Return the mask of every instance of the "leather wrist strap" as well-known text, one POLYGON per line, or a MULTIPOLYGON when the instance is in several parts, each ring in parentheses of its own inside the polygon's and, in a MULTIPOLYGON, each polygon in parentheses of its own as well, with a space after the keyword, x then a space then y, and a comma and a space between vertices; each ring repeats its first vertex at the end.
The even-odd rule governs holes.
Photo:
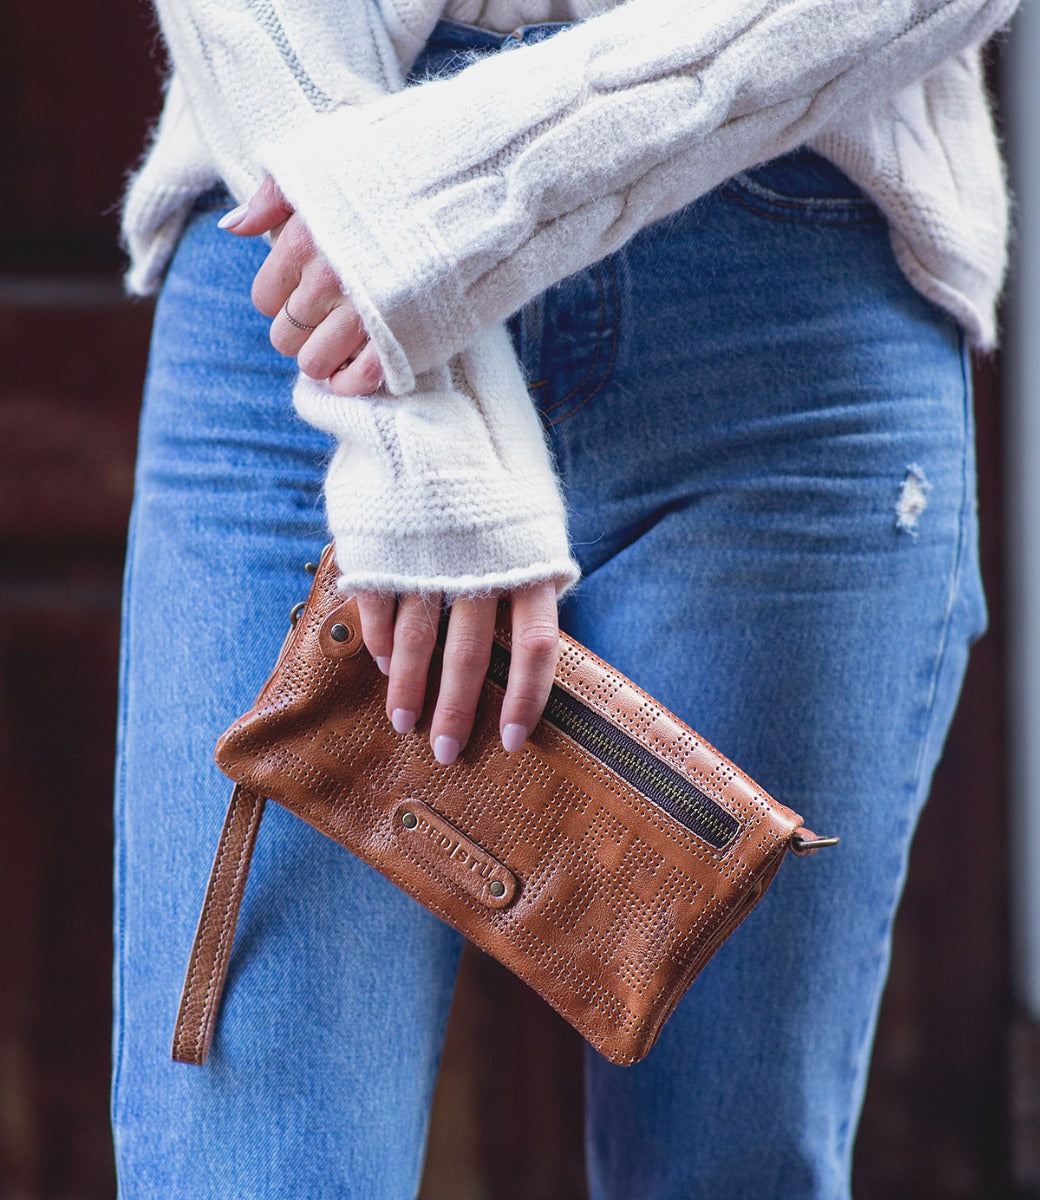
POLYGON ((211 1045, 239 913, 257 833, 266 801, 240 784, 235 784, 213 865, 190 957, 175 1028, 172 1056, 175 1061, 199 1065, 204 1063, 211 1045))

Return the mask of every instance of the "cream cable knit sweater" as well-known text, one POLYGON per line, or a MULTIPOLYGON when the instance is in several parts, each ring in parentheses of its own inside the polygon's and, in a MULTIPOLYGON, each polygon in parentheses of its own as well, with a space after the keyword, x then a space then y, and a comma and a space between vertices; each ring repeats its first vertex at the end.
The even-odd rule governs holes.
POLYGON ((978 63, 978 47, 1010 18, 1016 0, 632 0, 616 6, 561 0, 408 0, 157 0, 174 68, 155 144, 129 192, 124 218, 133 291, 154 289, 194 195, 220 177, 244 200, 270 170, 358 305, 385 368, 389 396, 343 400, 302 377, 294 398, 301 416, 336 435, 340 445, 326 479, 326 502, 345 586, 473 592, 550 577, 564 587, 577 576, 567 546, 560 495, 502 319, 557 280, 610 253, 650 222, 676 210, 739 171, 807 142, 842 167, 887 213, 897 258, 913 285, 958 319, 977 344, 994 343, 994 308, 1005 265, 1007 198, 978 63), (402 89, 405 75, 441 14, 502 31, 546 19, 578 22, 550 39, 478 61, 451 78, 402 89))

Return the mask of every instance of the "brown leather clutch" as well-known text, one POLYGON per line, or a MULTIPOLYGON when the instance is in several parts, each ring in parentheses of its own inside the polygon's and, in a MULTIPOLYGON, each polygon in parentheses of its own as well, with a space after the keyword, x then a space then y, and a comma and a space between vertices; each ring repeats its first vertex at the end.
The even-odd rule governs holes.
POLYGON ((323 553, 308 599, 298 608, 274 670, 252 707, 219 739, 215 759, 235 785, 200 918, 176 1024, 172 1058, 201 1065, 208 1053, 252 851, 266 797, 273 799, 370 864, 528 983, 602 1054, 617 1064, 631 1064, 646 1056, 668 1016, 709 958, 760 899, 788 849, 805 854, 837 840, 817 837, 730 761, 624 676, 565 635, 546 713, 520 752, 506 755, 498 738, 499 713, 509 661, 509 632, 498 631, 472 737, 456 762, 444 767, 432 758, 425 719, 409 735, 396 735, 385 715, 385 678, 363 647, 356 605, 338 593, 332 546, 323 553))

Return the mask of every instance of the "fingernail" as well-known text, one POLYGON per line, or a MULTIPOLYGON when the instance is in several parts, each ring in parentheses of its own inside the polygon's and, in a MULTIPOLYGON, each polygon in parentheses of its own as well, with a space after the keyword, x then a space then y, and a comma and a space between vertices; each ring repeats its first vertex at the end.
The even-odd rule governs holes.
POLYGON ((440 735, 435 739, 433 748, 435 759, 442 765, 450 765, 456 760, 460 751, 460 743, 458 739, 445 735, 440 735))
MULTIPOLYGON (((390 665, 390 656, 379 656, 375 658, 377 666, 384 675, 389 675, 390 665)), ((396 710, 400 712, 405 710, 396 710)))
POLYGON ((505 750, 509 753, 513 753, 519 750, 525 742, 529 732, 523 725, 516 723, 509 723, 502 731, 502 743, 505 750))
POLYGON ((397 708, 393 710, 391 718, 392 725, 395 731, 400 734, 404 734, 410 732, 414 727, 417 721, 417 715, 415 712, 401 708, 397 708))
POLYGON ((249 209, 249 204, 245 203, 238 206, 224 215, 218 222, 218 228, 225 230, 234 229, 245 217, 249 209))

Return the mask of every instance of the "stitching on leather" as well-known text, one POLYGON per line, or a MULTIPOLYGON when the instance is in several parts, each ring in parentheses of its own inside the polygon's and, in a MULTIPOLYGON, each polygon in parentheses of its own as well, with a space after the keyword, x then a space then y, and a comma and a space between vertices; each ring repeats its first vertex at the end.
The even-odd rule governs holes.
POLYGON ((215 1015, 213 1001, 214 986, 217 980, 223 978, 228 961, 241 898, 240 881, 244 868, 248 869, 260 805, 256 801, 256 806, 247 826, 232 876, 230 890, 221 921, 221 929, 212 969, 203 1003, 204 1024, 200 1027, 197 1047, 200 1051, 205 1033, 215 1015))
MULTIPOLYGON (((402 858, 428 875, 436 887, 450 889, 455 899, 461 902, 476 916, 484 918, 488 911, 458 884, 443 875, 434 873, 426 860, 402 853, 402 858)), ((566 963, 565 971, 585 983, 608 1006, 625 1008, 619 998, 602 990, 602 985, 584 971, 575 968, 573 963, 566 963)), ((306 821, 338 843, 343 834, 319 812, 308 812, 306 821)), ((384 862, 378 868, 406 891, 411 893, 412 885, 409 880, 384 862)), ((450 924, 456 925, 448 910, 427 896, 423 898, 422 903, 450 924)), ((492 942, 485 943, 482 930, 465 934, 483 948, 490 949, 492 942)), ((523 935, 522 939, 513 938, 514 944, 530 940, 530 935, 517 925, 513 932, 523 935)), ((546 967, 545 957, 529 950, 541 967, 546 967)), ((527 982, 527 975, 515 966, 511 970, 527 982)), ((671 832, 661 829, 668 836, 675 840, 671 832)), ((379 857, 368 852, 373 862, 379 857)), ((624 797, 631 806, 632 798, 624 797)), ((625 1009, 633 1017, 637 1016, 625 1009)))
MULTIPOLYGON (((209 915, 215 903, 223 871, 223 863, 226 856, 236 813, 241 798, 237 787, 233 793, 231 805, 222 832, 214 865, 207 888, 200 920, 200 927, 205 928, 209 921, 209 915)), ((187 1014, 193 1001, 197 976, 205 946, 205 938, 199 937, 193 945, 189 971, 182 1006, 183 1013, 187 1014)), ((177 1050, 183 1045, 183 1029, 178 1025, 177 1038, 177 1050)), ((197 1049, 202 1040, 201 1030, 205 1023, 204 1018, 200 1023, 200 1030, 195 1040, 197 1049)))
MULTIPOLYGON (((517 975, 537 985, 547 968, 555 969, 572 993, 584 999, 598 996, 604 1009, 621 1017, 627 1034, 642 1039, 650 1028, 646 1017, 633 1010, 622 996, 602 992, 602 983, 579 964, 564 959, 535 932, 504 920, 499 925, 507 942, 527 955, 525 962, 513 968, 517 975)), ((684 751, 704 746, 703 740, 689 732, 673 747, 680 773, 736 805, 748 834, 764 847, 781 841, 769 822, 763 827, 764 813, 757 795, 727 795, 730 778, 747 777, 735 768, 722 771, 682 762, 684 751)), ((719 860, 690 834, 602 764, 590 764, 626 808, 640 811, 661 837, 688 852, 677 859, 719 860)), ((567 668, 557 680, 607 716, 613 699, 645 696, 643 690, 608 668, 605 680, 595 685, 573 675, 585 657, 571 646, 564 651, 567 668)), ((487 914, 481 905, 458 884, 433 871, 425 859, 403 855, 411 870, 434 885, 439 895, 450 897, 466 911, 483 919, 487 914)), ((699 938, 719 920, 717 898, 710 897, 689 928, 675 933, 672 948, 675 957, 683 959, 699 938)), ((368 844, 357 854, 413 895, 425 890, 412 874, 409 878, 368 844)), ((322 807, 308 808, 303 819, 340 844, 352 820, 349 813, 335 823, 324 818, 322 807)), ((278 771, 319 779, 324 773, 288 746, 278 764, 278 771)), ((623 723, 635 739, 666 761, 671 755, 662 755, 645 728, 623 723)), ((563 734, 549 727, 546 732, 569 758, 580 761, 577 751, 563 734)), ((750 869, 744 860, 724 865, 725 874, 735 882, 747 876, 750 869)), ((320 727, 307 732, 306 742, 321 745, 337 732, 320 727)), ((534 902, 546 896, 547 880, 540 876, 526 890, 534 902)), ((457 922, 434 897, 424 896, 424 905, 458 927, 457 922)), ((468 936, 487 950, 498 943, 480 928, 468 936)), ((334 672, 323 672, 313 690, 323 693, 334 684, 334 672)), ((607 1042, 582 1020, 584 1036, 602 1049, 607 1042)), ((523 836, 526 821, 523 816, 509 837, 523 836)), ((633 1056, 604 1051, 616 1061, 633 1061, 633 1056)), ((508 865, 509 853, 503 849, 500 859, 508 865)), ((258 785, 266 795, 267 782, 258 785)), ((643 995, 665 995, 661 990, 643 995)), ((638 962, 632 969, 639 975, 638 962)))
MULTIPOLYGON (((231 878, 230 891, 224 908, 213 962, 202 1003, 200 1018, 194 1041, 195 1054, 200 1057, 209 1021, 215 981, 223 958, 226 962, 227 936, 235 900, 244 860, 248 856, 255 819, 255 814, 247 828, 231 878)), ((206 895, 201 922, 203 927, 208 926, 221 884, 225 877, 225 862, 242 802, 243 789, 236 786, 217 854, 217 858, 206 895)), ((186 1014, 195 999, 197 977, 204 954, 203 938, 193 948, 191 967, 185 992, 184 1009, 186 1014)), ((178 1052, 183 1046, 183 1030, 178 1031, 178 1052)))
MULTIPOLYGON (((587 396, 567 412, 548 422, 549 428, 558 425, 585 406, 605 385, 611 376, 617 352, 619 315, 620 307, 619 291, 616 271, 612 262, 608 258, 607 265, 612 277, 614 300, 610 355, 605 372, 596 386, 587 396)), ((596 362, 599 358, 599 340, 597 337, 597 347, 596 362)))
MULTIPOLYGON (((658 832, 679 848, 702 860, 714 859, 717 867, 722 865, 714 854, 708 854, 686 830, 682 835, 673 827, 675 823, 638 792, 600 764, 592 764, 608 787, 627 806, 649 819, 658 832)), ((584 985, 609 1008, 620 1009, 629 1015, 628 1027, 639 1026, 644 1022, 615 995, 602 990, 603 985, 572 962, 557 962, 571 979, 584 985)), ((402 858, 427 875, 436 887, 449 890, 455 899, 480 918, 486 917, 486 909, 455 882, 434 871, 424 859, 403 854, 402 858)), ((509 939, 514 945, 521 946, 542 969, 546 969, 553 956, 552 947, 533 945, 531 933, 518 924, 512 927, 509 939), (539 949, 549 949, 549 959, 539 949)), ((705 926, 718 917, 718 903, 709 903, 673 948, 677 954, 685 954, 689 943, 698 937, 705 926)), ((338 843, 343 834, 319 812, 312 811, 306 816, 308 822, 338 843)), ((414 884, 385 861, 377 867, 411 894, 414 884)), ((569 740, 550 726, 546 733, 559 742, 559 750, 580 761, 569 740)), ((449 911, 429 896, 424 896, 422 903, 449 923, 457 926, 449 911)), ((748 866, 742 862, 734 862, 724 872, 735 884, 748 874, 748 866)), ((479 946, 490 951, 495 943, 480 928, 465 934, 479 946)), ((535 986, 538 974, 515 965, 510 968, 521 978, 535 986)), ((762 824, 762 814, 756 811, 748 814, 747 834, 762 824)), ((759 836, 768 837, 771 828, 767 825, 759 836)), ((379 855, 372 855, 372 862, 378 861, 379 855)))

